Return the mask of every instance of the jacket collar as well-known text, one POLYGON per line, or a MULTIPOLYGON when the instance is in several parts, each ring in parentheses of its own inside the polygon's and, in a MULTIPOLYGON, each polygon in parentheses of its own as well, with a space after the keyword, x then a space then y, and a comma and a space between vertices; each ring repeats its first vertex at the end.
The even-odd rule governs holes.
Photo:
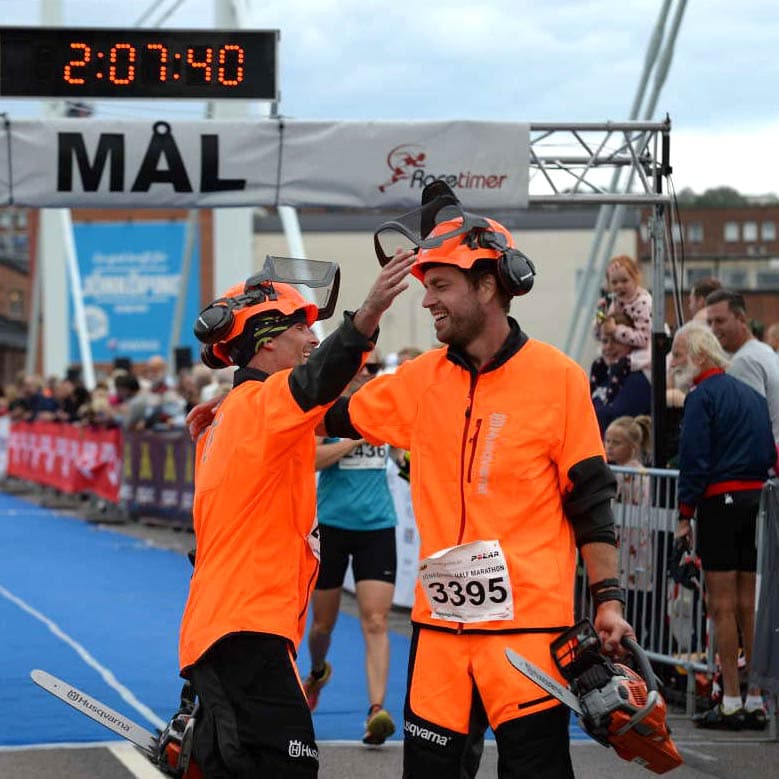
POLYGON ((243 367, 235 371, 233 378, 233 388, 246 381, 257 381, 264 382, 269 376, 269 374, 261 370, 248 367, 243 367))
POLYGON ((490 372, 501 366, 517 353, 530 338, 522 331, 516 320, 509 316, 508 319, 510 331, 505 341, 492 358, 481 370, 477 371, 468 355, 462 350, 450 345, 447 350, 447 358, 456 365, 467 370, 472 374, 490 372))
POLYGON ((693 384, 696 386, 710 377, 719 374, 725 373, 724 369, 718 368, 712 368, 704 371, 697 375, 693 380, 693 384))

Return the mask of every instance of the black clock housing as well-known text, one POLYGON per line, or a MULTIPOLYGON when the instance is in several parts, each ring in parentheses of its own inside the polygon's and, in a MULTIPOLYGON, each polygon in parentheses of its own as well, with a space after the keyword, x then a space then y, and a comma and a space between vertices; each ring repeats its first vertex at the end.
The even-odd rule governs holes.
POLYGON ((0 97, 98 98, 165 98, 278 100, 277 65, 278 30, 219 30, 72 28, 20 27, 1 27, 0 32, 0 97))

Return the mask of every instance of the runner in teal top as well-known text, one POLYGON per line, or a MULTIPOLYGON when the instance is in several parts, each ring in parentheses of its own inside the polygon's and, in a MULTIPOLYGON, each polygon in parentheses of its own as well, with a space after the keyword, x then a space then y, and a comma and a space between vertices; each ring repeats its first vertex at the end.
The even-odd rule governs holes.
MULTIPOLYGON (((388 445, 374 446, 363 440, 341 439, 321 439, 317 447, 316 467, 320 471, 317 498, 321 559, 318 577, 312 600, 313 617, 308 639, 312 667, 303 684, 311 711, 317 706, 320 692, 334 672, 326 658, 339 610, 345 575, 351 560, 360 619, 366 650, 365 663, 369 702, 363 742, 370 745, 382 744, 396 729, 391 717, 384 708, 389 662, 388 614, 392 604, 397 563, 395 534, 396 516, 386 477, 386 467, 389 451, 388 445)), ((346 394, 353 392, 372 378, 382 366, 375 351, 352 382, 346 394)))
POLYGON ((394 504, 387 484, 386 469, 389 447, 385 445, 377 446, 349 439, 325 438, 322 445, 344 442, 352 449, 332 465, 320 471, 317 495, 318 524, 354 531, 374 530, 394 527, 396 523, 394 504))

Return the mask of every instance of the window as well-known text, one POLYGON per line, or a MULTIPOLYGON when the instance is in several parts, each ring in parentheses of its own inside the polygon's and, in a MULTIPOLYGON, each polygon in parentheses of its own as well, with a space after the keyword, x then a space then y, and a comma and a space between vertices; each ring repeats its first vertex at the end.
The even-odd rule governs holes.
POLYGON ((25 317, 24 304, 24 294, 19 290, 10 290, 8 298, 8 306, 9 314, 12 318, 21 319, 25 317))
POLYGON ((707 266, 705 267, 688 268, 687 275, 687 289, 691 288, 695 283, 698 280, 702 278, 711 277, 715 275, 713 267, 707 266))
POLYGON ((703 225, 700 223, 690 223, 687 228, 687 238, 690 243, 698 243, 703 242, 703 225))
POLYGON ((748 287, 748 275, 746 270, 730 269, 726 269, 721 272, 721 278, 724 287, 732 289, 743 289, 748 287))
POLYGON ((758 227, 756 222, 745 222, 743 225, 743 241, 756 241, 758 238, 758 227))
POLYGON ((762 223, 761 228, 761 239, 764 241, 772 241, 776 240, 776 224, 773 222, 767 221, 762 223))
POLYGON ((779 289, 779 271, 773 271, 768 270, 764 271, 758 271, 756 274, 756 278, 757 288, 761 290, 766 290, 770 289, 775 290, 779 289))
POLYGON ((674 243, 681 243, 682 238, 681 227, 678 223, 672 224, 672 239, 674 243))
POLYGON ((641 241, 644 243, 648 243, 650 239, 650 229, 648 223, 642 223, 640 226, 640 231, 641 241))
POLYGON ((724 240, 728 242, 738 242, 740 239, 740 235, 739 224, 736 222, 726 222, 724 226, 724 240))

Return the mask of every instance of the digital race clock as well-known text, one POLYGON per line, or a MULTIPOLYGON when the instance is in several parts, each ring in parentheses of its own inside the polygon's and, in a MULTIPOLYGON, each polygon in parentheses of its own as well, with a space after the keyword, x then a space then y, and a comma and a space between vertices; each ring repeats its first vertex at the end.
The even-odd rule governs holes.
POLYGON ((183 98, 210 99, 235 98, 277 100, 276 59, 279 34, 277 30, 252 31, 141 29, 69 28, 0 27, 0 97, 183 98))

